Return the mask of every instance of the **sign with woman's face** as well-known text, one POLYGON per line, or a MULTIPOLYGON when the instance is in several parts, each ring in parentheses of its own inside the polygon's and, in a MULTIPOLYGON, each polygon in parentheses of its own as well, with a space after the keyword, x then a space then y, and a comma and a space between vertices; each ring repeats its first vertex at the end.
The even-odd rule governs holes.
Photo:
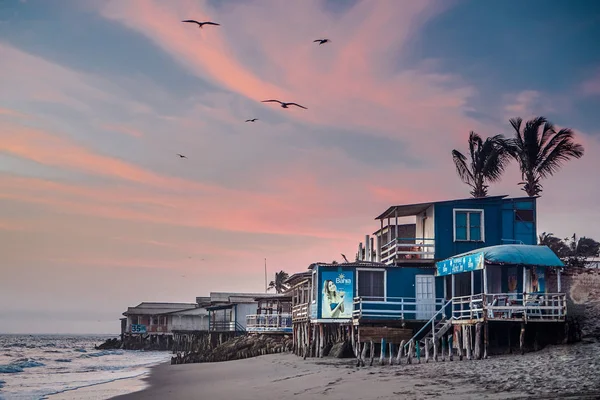
POLYGON ((321 318, 328 319, 334 319, 341 318, 346 319, 351 318, 352 314, 354 284, 353 271, 341 271, 323 271, 321 275, 322 279, 322 297, 321 318))

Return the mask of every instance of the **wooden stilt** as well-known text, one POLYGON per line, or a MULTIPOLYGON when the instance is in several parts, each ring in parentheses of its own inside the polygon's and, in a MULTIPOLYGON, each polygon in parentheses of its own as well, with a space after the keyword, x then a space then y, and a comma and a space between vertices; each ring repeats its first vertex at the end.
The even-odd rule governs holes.
POLYGON ((412 360, 414 349, 414 341, 411 341, 409 345, 408 351, 406 356, 407 362, 407 364, 412 364, 412 360))
POLYGON ((471 333, 471 329, 470 325, 465 325, 464 328, 464 337, 466 352, 467 358, 468 360, 472 360, 472 346, 471 333))
POLYGON ((487 322, 485 322, 484 327, 484 353, 483 358, 486 359, 488 358, 488 353, 489 333, 489 326, 487 322))
POLYGON ((366 342, 362 344, 363 348, 362 347, 361 364, 364 368, 365 365, 365 361, 367 352, 367 349, 368 347, 366 342))
POLYGON ((360 353, 361 349, 361 345, 359 341, 358 343, 356 343, 355 353, 357 360, 357 367, 360 367, 361 365, 361 355, 360 353))
POLYGON ((475 340, 474 357, 475 359, 479 360, 482 358, 481 345, 481 341, 482 337, 481 330, 482 324, 483 323, 479 322, 475 325, 475 340))
POLYGON ((386 347, 385 345, 385 341, 382 337, 381 341, 380 358, 379 363, 380 365, 384 365, 385 357, 385 351, 386 347))
POLYGON ((371 339, 370 344, 370 366, 373 366, 375 350, 374 342, 371 339))
POLYGON ((524 349, 525 331, 525 323, 521 323, 520 340, 520 350, 522 356, 524 353, 524 349))
POLYGON ((429 338, 425 338, 425 344, 424 342, 425 352, 425 363, 428 363, 429 359, 429 338))
POLYGON ((353 325, 350 327, 351 331, 351 343, 353 352, 355 355, 355 356, 357 355, 357 351, 356 346, 354 332, 354 327, 353 325))
POLYGON ((402 340, 399 347, 397 356, 396 363, 399 365, 401 365, 401 359, 403 355, 404 351, 405 342, 406 341, 402 340))
POLYGON ((417 361, 420 365, 421 358, 420 353, 421 355, 420 347, 420 343, 419 341, 415 341, 415 350, 417 361))
POLYGON ((389 343, 389 365, 393 365, 394 357, 394 347, 393 343, 389 343))
POLYGON ((453 361, 453 336, 452 334, 448 334, 447 338, 448 344, 448 355, 449 361, 453 361))
POLYGON ((457 348, 457 352, 459 357, 459 361, 462 361, 463 357, 463 349, 462 326, 456 326, 456 338, 457 338, 456 342, 457 348))
POLYGON ((442 362, 445 362, 446 352, 446 337, 447 336, 443 335, 441 337, 441 346, 442 362))
POLYGON ((324 349, 325 345, 324 340, 325 342, 325 337, 324 333, 323 324, 319 324, 320 339, 319 348, 319 358, 322 358, 324 355, 324 349))
POLYGON ((438 361, 438 357, 437 338, 434 337, 433 340, 433 359, 436 363, 438 361))

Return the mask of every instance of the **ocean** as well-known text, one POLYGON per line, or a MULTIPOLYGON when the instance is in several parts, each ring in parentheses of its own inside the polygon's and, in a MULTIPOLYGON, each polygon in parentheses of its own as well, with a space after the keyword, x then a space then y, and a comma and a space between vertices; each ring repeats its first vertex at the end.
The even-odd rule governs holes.
POLYGON ((170 352, 118 350, 95 350, 94 346, 103 343, 106 339, 116 337, 115 335, 80 336, 74 335, 0 335, 0 400, 50 399, 59 398, 64 399, 91 398, 100 400, 142 389, 145 385, 141 380, 149 372, 149 367, 170 360, 170 352), (117 386, 104 384, 117 381, 121 383, 117 386))

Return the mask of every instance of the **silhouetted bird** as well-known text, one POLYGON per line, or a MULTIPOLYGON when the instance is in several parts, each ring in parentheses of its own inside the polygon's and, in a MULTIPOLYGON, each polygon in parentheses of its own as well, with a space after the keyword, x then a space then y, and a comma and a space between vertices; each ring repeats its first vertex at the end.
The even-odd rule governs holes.
POLYGON ((249 119, 244 122, 254 122, 258 120, 258 118, 252 118, 254 119, 249 119))
POLYGON ((187 157, 183 155, 178 153, 177 155, 181 158, 187 158, 187 157))
POLYGON ((204 25, 211 25, 220 26, 220 24, 208 21, 206 22, 201 22, 194 20, 185 20, 181 22, 188 23, 194 23, 198 25, 200 27, 198 28, 203 28, 204 25))
POLYGON ((344 254, 341 254, 341 255, 347 264, 348 263, 349 263, 348 259, 347 258, 344 254))
POLYGON ((275 102, 280 103, 282 108, 288 108, 288 106, 293 105, 304 109, 308 109, 307 108, 303 106, 296 103, 292 103, 280 102, 282 101, 271 99, 273 100, 266 100, 261 102, 275 102))
POLYGON ((318 42, 320 46, 321 45, 332 41, 328 39, 318 39, 313 41, 314 42, 318 42))

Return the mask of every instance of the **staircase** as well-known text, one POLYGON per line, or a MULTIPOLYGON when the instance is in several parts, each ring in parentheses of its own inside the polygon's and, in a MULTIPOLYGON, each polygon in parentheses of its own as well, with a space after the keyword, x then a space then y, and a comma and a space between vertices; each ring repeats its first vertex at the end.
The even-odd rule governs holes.
POLYGON ((444 309, 453 302, 449 299, 438 312, 434 314, 430 320, 406 343, 404 348, 405 352, 408 351, 411 342, 418 342, 420 348, 425 352, 425 343, 428 342, 428 350, 432 348, 434 339, 439 340, 452 326, 452 320, 445 317, 444 309))

